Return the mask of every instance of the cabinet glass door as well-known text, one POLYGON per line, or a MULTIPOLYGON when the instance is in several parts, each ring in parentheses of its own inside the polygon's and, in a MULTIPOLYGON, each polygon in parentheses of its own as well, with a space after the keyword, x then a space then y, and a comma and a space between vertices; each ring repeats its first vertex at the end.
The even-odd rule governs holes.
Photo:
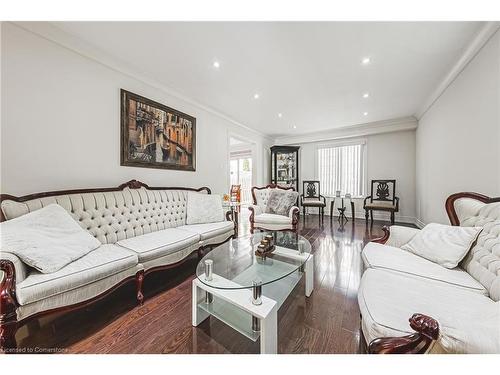
POLYGON ((276 153, 276 180, 278 184, 283 185, 295 185, 297 177, 296 170, 296 152, 291 152, 289 153, 276 153))

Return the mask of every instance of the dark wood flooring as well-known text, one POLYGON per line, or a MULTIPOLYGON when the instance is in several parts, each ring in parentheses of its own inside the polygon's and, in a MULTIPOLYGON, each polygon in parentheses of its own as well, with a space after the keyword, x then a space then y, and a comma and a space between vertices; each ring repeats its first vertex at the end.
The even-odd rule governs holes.
MULTIPOLYGON (((136 306, 133 283, 125 285, 104 300, 85 309, 55 316, 45 317, 19 330, 17 337, 19 347, 32 348, 42 352, 57 350, 69 353, 259 353, 259 344, 252 342, 214 318, 210 318, 196 328, 191 326, 191 282, 194 276, 197 259, 194 255, 183 266, 176 269, 152 274, 145 279, 145 302, 143 306, 136 306)), ((357 353, 359 346, 360 335, 359 328, 360 323, 357 299, 357 291, 362 271, 362 262, 360 254, 364 244, 371 239, 382 235, 382 223, 376 222, 370 229, 362 220, 348 221, 342 228, 335 217, 332 222, 325 216, 324 227, 319 227, 317 215, 308 215, 301 223, 301 234, 311 242, 315 258, 315 269, 314 292, 310 298, 304 297, 304 281, 300 282, 279 310, 278 353, 357 353)), ((249 227, 243 223, 240 231, 247 232, 249 227)))

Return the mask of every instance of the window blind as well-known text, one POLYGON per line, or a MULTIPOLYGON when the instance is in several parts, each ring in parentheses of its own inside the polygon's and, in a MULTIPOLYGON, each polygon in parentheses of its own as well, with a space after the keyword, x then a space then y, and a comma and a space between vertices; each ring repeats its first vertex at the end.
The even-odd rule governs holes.
POLYGON ((360 197, 365 195, 364 157, 365 147, 363 142, 358 144, 346 145, 318 148, 318 178, 320 182, 321 194, 328 196, 335 196, 337 189, 343 194, 349 193, 354 197, 360 197))

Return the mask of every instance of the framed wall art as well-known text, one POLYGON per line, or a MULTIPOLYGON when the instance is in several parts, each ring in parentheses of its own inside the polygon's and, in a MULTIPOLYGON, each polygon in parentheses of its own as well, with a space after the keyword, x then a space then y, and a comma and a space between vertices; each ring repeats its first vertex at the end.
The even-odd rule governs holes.
POLYGON ((127 166, 195 171, 196 167, 196 118, 149 99, 122 89, 121 94, 121 166, 127 166))

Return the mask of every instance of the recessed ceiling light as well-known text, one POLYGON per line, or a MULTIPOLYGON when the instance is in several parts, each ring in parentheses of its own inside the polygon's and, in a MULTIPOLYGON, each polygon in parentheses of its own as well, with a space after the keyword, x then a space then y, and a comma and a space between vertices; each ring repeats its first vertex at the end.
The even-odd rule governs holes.
POLYGON ((281 118, 282 118, 282 113, 278 113, 278 117, 281 118))
POLYGON ((220 63, 218 61, 214 61, 213 63, 213 67, 217 69, 220 68, 220 63))
POLYGON ((368 98, 370 96, 368 92, 367 92, 363 94, 363 98, 368 98))
POLYGON ((293 129, 296 129, 298 127, 295 125, 293 125, 293 129))
POLYGON ((364 112, 363 115, 366 116, 368 115, 368 112, 364 112))
POLYGON ((255 99, 259 99, 260 95, 257 93, 255 93, 253 97, 255 99))
POLYGON ((370 57, 364 57, 362 60, 362 64, 365 65, 366 65, 370 64, 371 60, 370 57))

